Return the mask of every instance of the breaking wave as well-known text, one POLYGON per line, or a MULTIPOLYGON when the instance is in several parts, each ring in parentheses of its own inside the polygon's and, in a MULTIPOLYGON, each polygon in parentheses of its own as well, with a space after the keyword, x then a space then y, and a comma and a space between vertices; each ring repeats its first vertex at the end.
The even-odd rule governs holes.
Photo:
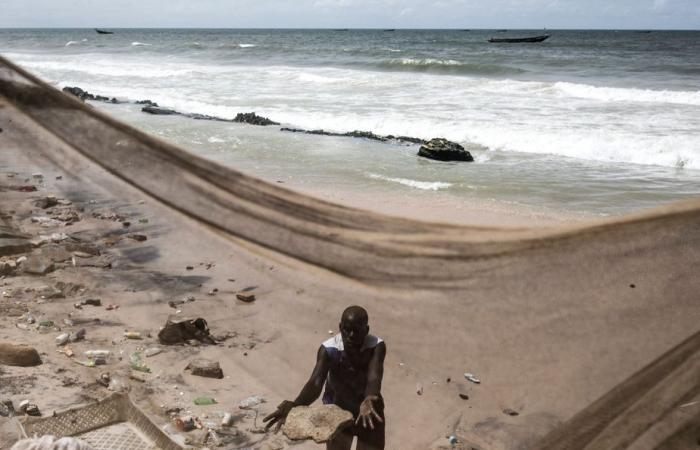
POLYGON ((435 191, 448 188, 453 185, 452 183, 440 182, 432 182, 420 181, 409 179, 388 177, 381 175, 373 173, 366 173, 367 176, 372 179, 382 180, 391 182, 423 190, 431 190, 435 191))
POLYGON ((444 74, 467 75, 487 75, 510 74, 517 74, 527 72, 523 69, 503 65, 466 63, 451 59, 418 58, 394 58, 381 62, 375 66, 381 70, 440 73, 444 74))

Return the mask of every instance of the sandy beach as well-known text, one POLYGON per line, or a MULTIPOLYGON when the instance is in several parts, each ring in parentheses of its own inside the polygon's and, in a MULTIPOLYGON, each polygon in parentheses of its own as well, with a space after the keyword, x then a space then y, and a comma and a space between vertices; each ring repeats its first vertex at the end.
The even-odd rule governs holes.
MULTIPOLYGON (((700 206, 695 199, 623 218, 597 222, 572 222, 544 214, 479 210, 434 216, 429 210, 409 214, 410 203, 390 202, 401 207, 383 208, 377 203, 371 212, 353 208, 367 202, 360 197, 331 196, 345 207, 260 181, 173 148, 4 66, 0 73, 0 185, 3 232, 37 242, 31 248, 3 253, 1 261, 9 263, 23 256, 53 261, 46 274, 28 274, 22 263, 1 279, 0 341, 27 344, 39 350, 43 364, 34 368, 0 366, 0 397, 35 402, 44 415, 110 394, 96 380, 104 372, 128 382, 132 397, 161 426, 172 422, 166 411, 178 407, 200 418, 218 420, 219 413, 232 412, 237 435, 228 448, 323 448, 311 443, 293 444, 281 435, 260 433, 260 417, 272 411, 281 400, 294 398, 310 373, 318 345, 337 330, 340 313, 347 305, 360 304, 369 310, 371 331, 388 342, 382 393, 386 399, 387 449, 451 448, 446 436, 457 435, 460 448, 507 450, 533 448, 540 439, 640 369, 696 332, 699 318, 700 206), (218 346, 160 346, 156 336, 171 314, 206 318, 218 346), (184 366, 199 357, 220 362, 225 378, 218 380, 192 376, 184 366), (163 352, 144 359, 151 372, 129 380, 129 355, 156 346, 163 352), (107 349, 112 353, 105 366, 85 367, 77 363, 86 350, 107 349), (54 341, 57 335, 85 328, 85 339, 68 345, 75 355, 69 358, 54 341), (258 394, 266 400, 252 410, 239 410, 239 401, 258 394), (216 398, 216 406, 194 406, 193 399, 205 395, 216 398), (40 236, 65 233, 53 243, 36 241, 40 236), (36 204, 51 195, 58 203, 45 209, 36 204), (242 291, 256 295, 250 304, 235 298, 242 291), (100 299, 101 306, 73 306, 86 299, 100 299), (478 385, 465 380, 464 372, 475 373, 482 382, 478 385), (140 332, 142 340, 126 339, 126 331, 140 332), (53 216, 72 217, 70 226, 53 216)), ((12 436, 1 434, 0 448, 10 448, 12 436)), ((196 432, 178 434, 196 440, 196 432)))

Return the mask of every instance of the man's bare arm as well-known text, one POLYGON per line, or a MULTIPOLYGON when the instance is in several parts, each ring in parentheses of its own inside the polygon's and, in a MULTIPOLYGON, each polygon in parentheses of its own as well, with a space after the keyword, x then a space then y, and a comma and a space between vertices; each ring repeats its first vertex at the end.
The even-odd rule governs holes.
POLYGON ((318 351, 316 364, 309 379, 294 402, 295 406, 305 405, 307 406, 314 402, 320 396, 329 370, 329 363, 327 354, 324 347, 322 345, 318 351))
POLYGON ((320 395, 329 370, 329 361, 325 349, 322 345, 318 350, 316 364, 309 379, 306 383, 294 402, 285 400, 278 406, 276 411, 265 417, 262 421, 267 422, 266 429, 277 423, 277 431, 285 421, 289 412, 293 407, 303 405, 309 405, 315 401, 320 395))
POLYGON ((383 365, 386 353, 386 346, 384 342, 380 342, 375 348, 374 353, 368 367, 367 383, 365 393, 365 397, 370 396, 377 396, 380 394, 383 375, 383 365))
POLYGON ((381 423, 383 419, 376 410, 373 403, 378 400, 381 390, 381 386, 383 375, 383 365, 386 353, 386 346, 384 342, 380 342, 375 348, 374 353, 368 367, 367 384, 365 391, 365 397, 360 406, 360 410, 355 424, 361 424, 366 428, 374 429, 374 421, 381 423))

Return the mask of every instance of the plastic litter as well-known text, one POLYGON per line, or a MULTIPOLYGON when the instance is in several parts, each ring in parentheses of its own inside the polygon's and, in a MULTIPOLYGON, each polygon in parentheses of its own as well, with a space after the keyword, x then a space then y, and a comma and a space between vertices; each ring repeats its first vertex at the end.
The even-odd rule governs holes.
POLYGON ((214 398, 210 397, 199 397, 194 400, 194 404, 197 405, 201 406, 205 406, 217 404, 216 400, 214 398))
POLYGON ((241 401, 238 405, 240 409, 249 409, 253 407, 266 402, 265 398, 261 397, 263 396, 256 395, 255 396, 251 396, 241 401))
POLYGON ((476 384, 480 384, 481 383, 480 379, 473 374, 468 372, 466 373, 464 373, 464 377, 469 381, 476 384))
POLYGON ((124 337, 128 339, 131 339, 138 340, 142 339, 141 333, 136 331, 128 331, 124 333, 124 337))
POLYGON ((161 348, 155 347, 151 347, 153 348, 149 348, 144 351, 144 355, 147 357, 151 357, 161 353, 163 351, 161 348))
POLYGON ((130 357, 130 365, 131 369, 141 372, 147 373, 151 372, 150 368, 142 361, 141 356, 139 352, 134 352, 130 357))

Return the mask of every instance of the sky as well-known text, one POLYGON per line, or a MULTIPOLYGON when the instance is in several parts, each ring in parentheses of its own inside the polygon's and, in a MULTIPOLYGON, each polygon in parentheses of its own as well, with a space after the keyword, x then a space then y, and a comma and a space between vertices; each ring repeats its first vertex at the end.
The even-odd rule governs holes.
POLYGON ((0 28, 27 27, 71 27, 238 28, 497 28, 660 29, 700 29, 700 0, 0 0, 0 28))

